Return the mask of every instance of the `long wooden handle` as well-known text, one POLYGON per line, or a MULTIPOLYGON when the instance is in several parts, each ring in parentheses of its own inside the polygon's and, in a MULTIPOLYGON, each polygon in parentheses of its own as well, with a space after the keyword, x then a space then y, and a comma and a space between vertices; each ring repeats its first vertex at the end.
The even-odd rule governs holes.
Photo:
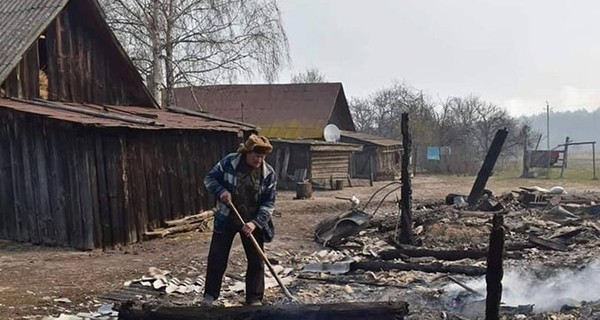
MULTIPOLYGON (((276 280, 279 285, 284 293, 286 297, 294 301, 297 299, 292 295, 279 277, 276 273, 273 267, 268 259, 266 255, 260 246, 253 234, 250 234, 249 236, 255 248, 265 263, 268 267, 271 273, 276 280)), ((244 224, 246 223, 241 215, 231 201, 229 201, 228 204, 235 213, 241 223, 244 224)))

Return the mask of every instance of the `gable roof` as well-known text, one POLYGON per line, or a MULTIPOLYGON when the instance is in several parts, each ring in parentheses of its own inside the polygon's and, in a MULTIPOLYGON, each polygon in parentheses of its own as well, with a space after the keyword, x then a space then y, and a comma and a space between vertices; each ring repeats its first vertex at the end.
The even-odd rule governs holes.
POLYGON ((158 107, 148 89, 144 84, 140 75, 106 22, 102 9, 96 0, 0 0, 0 44, 0 83, 4 82, 8 76, 17 65, 34 42, 69 3, 82 7, 85 14, 90 15, 87 20, 98 36, 107 41, 107 46, 112 46, 116 52, 116 56, 120 59, 119 64, 126 67, 122 72, 128 76, 127 78, 135 81, 134 85, 138 86, 152 105, 158 107))
POLYGON ((341 129, 355 130, 341 83, 309 83, 307 84, 269 84, 247 85, 222 85, 176 88, 174 92, 176 105, 192 109, 200 110, 229 118, 255 124, 260 128, 261 134, 271 137, 286 138, 321 138, 324 127, 329 123, 338 121, 341 129), (340 120, 331 121, 335 112, 342 113, 342 118, 350 119, 344 123, 340 120))

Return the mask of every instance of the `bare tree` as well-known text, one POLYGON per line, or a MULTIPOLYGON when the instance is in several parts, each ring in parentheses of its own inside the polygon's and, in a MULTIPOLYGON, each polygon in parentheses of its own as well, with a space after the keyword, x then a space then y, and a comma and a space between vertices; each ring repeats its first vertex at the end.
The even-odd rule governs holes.
POLYGON ((165 87, 167 105, 173 103, 172 88, 183 85, 195 85, 234 80, 241 75, 246 76, 260 75, 270 82, 275 80, 279 71, 289 60, 289 49, 287 37, 281 22, 280 12, 275 0, 101 0, 109 23, 122 43, 157 98, 161 89, 165 87))
POLYGON ((326 82, 326 79, 324 74, 320 72, 317 68, 309 68, 304 71, 305 72, 298 73, 292 76, 291 81, 293 83, 319 83, 326 82))

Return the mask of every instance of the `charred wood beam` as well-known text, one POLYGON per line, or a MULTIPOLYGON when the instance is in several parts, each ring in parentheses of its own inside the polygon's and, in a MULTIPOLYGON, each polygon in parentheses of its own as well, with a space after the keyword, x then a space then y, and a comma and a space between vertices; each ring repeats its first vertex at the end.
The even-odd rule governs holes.
POLYGON ((325 278, 301 274, 297 276, 298 279, 314 281, 329 283, 340 285, 353 284, 358 284, 370 286, 383 287, 388 287, 407 288, 407 286, 398 284, 388 283, 382 283, 377 281, 373 281, 356 279, 342 278, 338 276, 331 277, 329 278, 325 278))
POLYGON ((119 319, 124 320, 185 320, 200 319, 223 320, 270 320, 275 319, 298 320, 324 319, 333 320, 361 320, 365 319, 392 320, 404 319, 408 312, 408 302, 391 302, 347 303, 331 304, 283 305, 229 307, 225 308, 217 307, 172 307, 168 308, 146 309, 139 306, 125 305, 119 309, 119 319))
MULTIPOLYGON (((390 260, 407 257, 433 257, 440 260, 453 261, 465 259, 480 259, 488 257, 488 250, 437 250, 413 248, 404 246, 397 249, 387 250, 380 252, 379 255, 383 260, 390 260)), ((504 257, 511 258, 521 258, 521 255, 517 253, 506 253, 504 257)))
POLYGON ((403 142, 403 149, 401 175, 402 182, 401 193, 401 202, 399 203, 400 209, 400 233, 398 236, 398 242, 405 244, 414 244, 414 237, 412 227, 412 195, 410 171, 410 160, 412 149, 412 142, 411 133, 409 127, 409 120, 408 113, 403 113, 401 120, 401 130, 403 142))
POLYGON ((503 145, 507 137, 508 132, 505 128, 497 131, 481 168, 477 176, 476 180, 468 197, 467 201, 470 207, 474 207, 483 194, 486 183, 491 175, 496 162, 500 154, 503 145))
POLYGON ((489 253, 487 261, 486 283, 487 285, 486 308, 486 320, 500 320, 500 308, 502 293, 503 263, 503 259, 505 239, 505 233, 502 214, 495 214, 493 218, 493 225, 489 242, 489 253))
POLYGON ((391 270, 406 271, 419 271, 429 273, 443 273, 462 274, 472 276, 480 276, 486 274, 486 268, 473 266, 453 265, 444 265, 440 263, 430 264, 399 263, 383 261, 363 261, 359 262, 353 262, 350 266, 351 271, 359 270, 376 271, 387 271, 391 270))

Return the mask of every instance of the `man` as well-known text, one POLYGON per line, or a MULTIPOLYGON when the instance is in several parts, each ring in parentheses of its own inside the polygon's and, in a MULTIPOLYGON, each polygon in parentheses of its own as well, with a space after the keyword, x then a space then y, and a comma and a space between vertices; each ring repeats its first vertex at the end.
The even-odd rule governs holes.
POLYGON ((273 239, 274 229, 271 219, 276 195, 276 177, 273 169, 265 160, 266 156, 271 153, 273 148, 267 138, 253 134, 239 148, 236 153, 229 154, 219 161, 207 175, 204 181, 206 188, 217 197, 217 210, 215 214, 213 232, 208 258, 206 279, 203 305, 210 305, 219 297, 223 275, 226 269, 229 255, 233 240, 236 234, 240 233, 248 264, 246 274, 246 305, 261 305, 264 293, 264 262, 249 238, 252 233, 262 249, 265 242, 269 242, 273 239), (229 208, 232 202, 246 222, 242 224, 236 214, 229 208))

